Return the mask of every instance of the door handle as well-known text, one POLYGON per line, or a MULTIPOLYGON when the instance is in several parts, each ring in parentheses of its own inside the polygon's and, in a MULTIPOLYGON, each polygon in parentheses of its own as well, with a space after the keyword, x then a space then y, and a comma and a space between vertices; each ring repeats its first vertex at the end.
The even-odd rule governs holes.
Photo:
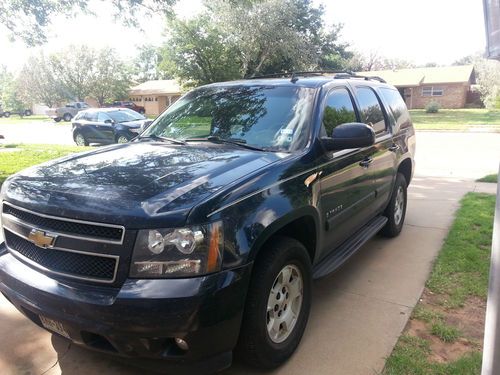
POLYGON ((368 168, 373 161, 373 158, 371 157, 366 157, 365 159, 360 162, 359 163, 360 166, 364 168, 368 168))
POLYGON ((390 150, 388 151, 394 152, 398 152, 396 151, 400 150, 400 146, 396 144, 394 144, 388 148, 390 150))

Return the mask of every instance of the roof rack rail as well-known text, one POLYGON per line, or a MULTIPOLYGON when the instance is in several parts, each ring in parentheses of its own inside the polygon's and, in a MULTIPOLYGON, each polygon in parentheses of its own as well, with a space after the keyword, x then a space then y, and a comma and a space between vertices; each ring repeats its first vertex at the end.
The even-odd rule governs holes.
POLYGON ((285 72, 261 75, 253 75, 245 78, 248 79, 277 78, 284 78, 291 77, 291 82, 296 82, 300 77, 315 76, 319 76, 327 74, 332 74, 334 79, 344 79, 355 78, 367 80, 374 80, 378 81, 382 83, 386 83, 386 81, 380 77, 376 76, 361 76, 351 71, 345 70, 341 71, 327 70, 320 70, 318 71, 307 71, 285 72))

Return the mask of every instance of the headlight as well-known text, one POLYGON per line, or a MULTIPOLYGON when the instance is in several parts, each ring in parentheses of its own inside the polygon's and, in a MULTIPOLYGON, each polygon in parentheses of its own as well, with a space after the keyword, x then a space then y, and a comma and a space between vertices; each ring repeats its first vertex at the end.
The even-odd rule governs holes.
POLYGON ((222 221, 209 224, 187 228, 139 230, 133 253, 130 272, 130 277, 139 278, 160 278, 197 276, 219 271, 222 263, 223 239, 222 221))

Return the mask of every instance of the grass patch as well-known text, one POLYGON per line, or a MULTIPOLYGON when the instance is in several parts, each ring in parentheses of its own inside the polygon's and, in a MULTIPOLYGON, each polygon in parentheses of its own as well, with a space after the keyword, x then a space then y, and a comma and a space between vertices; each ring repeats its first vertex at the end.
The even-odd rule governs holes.
POLYGON ((419 130, 467 130, 471 128, 485 128, 500 131, 500 110, 476 109, 442 109, 437 113, 426 113, 424 109, 419 109, 415 110, 410 110, 411 117, 413 121, 415 128, 419 130))
POLYGON ((427 323, 433 323, 442 321, 444 318, 443 314, 439 312, 431 310, 420 305, 417 305, 414 310, 412 314, 412 319, 417 319, 423 321, 427 323))
POLYGON ((92 148, 86 147, 50 145, 14 145, 12 144, 7 146, 13 149, 8 151, 6 150, 0 151, 0 186, 8 176, 33 165, 39 164, 49 160, 64 156, 68 154, 87 150, 92 148))
POLYGON ((489 174, 477 180, 479 182, 496 183, 498 182, 498 174, 489 174))
POLYGON ((414 336, 404 335, 400 338, 393 352, 386 362, 386 367, 383 374, 388 375, 462 375, 480 374, 481 369, 481 353, 475 352, 467 354, 455 361, 448 363, 437 363, 428 361, 428 356, 431 351, 428 341, 414 336))
POLYGON ((455 341, 461 336, 461 332, 456 328, 438 321, 432 324, 431 333, 440 338, 444 342, 450 343, 455 341))
POLYGON ((468 193, 462 200, 455 220, 435 263, 431 276, 427 283, 427 287, 434 293, 449 296, 443 302, 446 307, 454 308, 462 306, 467 296, 474 296, 486 299, 487 294, 492 232, 495 196, 481 193, 468 193))
MULTIPOLYGON (((456 321, 456 315, 470 310, 475 297, 485 300, 487 295, 492 230, 495 201, 495 196, 481 193, 469 193, 463 198, 455 219, 433 268, 430 278, 427 283, 427 291, 422 296, 421 302, 415 307, 405 333, 399 339, 386 364, 383 375, 461 375, 480 374, 482 357, 479 345, 474 345, 481 333, 480 328, 474 336, 468 336, 456 327, 446 323, 456 321), (463 351, 459 357, 451 355, 457 347, 461 347, 463 351), (439 341, 430 335, 438 337, 439 341)), ((471 326, 467 326, 469 319, 463 319, 460 324, 464 332, 471 332, 471 326)))

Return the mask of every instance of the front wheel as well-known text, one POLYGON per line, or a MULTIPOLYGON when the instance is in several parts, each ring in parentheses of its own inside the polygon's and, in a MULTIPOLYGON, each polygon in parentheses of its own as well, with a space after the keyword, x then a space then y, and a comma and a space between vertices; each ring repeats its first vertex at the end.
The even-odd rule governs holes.
POLYGON ((73 116, 69 113, 65 113, 63 116, 63 120, 66 122, 67 122, 71 121, 72 117, 73 116))
POLYGON ((4 112, 3 115, 5 118, 9 118, 11 114, 9 113, 11 112, 4 112))
POLYGON ((121 144, 126 143, 130 142, 129 141, 129 138, 126 136, 122 134, 118 134, 116 138, 116 142, 121 144))
POLYGON ((61 118, 59 117, 57 117, 55 118, 54 119, 55 122, 60 122, 61 120, 61 118))
POLYGON ((24 115, 26 116, 30 116, 32 115, 32 111, 28 109, 24 111, 24 115))
POLYGON ((267 244, 262 250, 254 265, 254 270, 250 284, 239 340, 236 352, 247 364, 261 368, 274 368, 282 364, 293 354, 301 339, 308 320, 311 301, 311 262, 307 251, 301 243, 288 237, 276 237, 267 244))
POLYGON ((76 132, 74 136, 75 144, 76 142, 77 146, 88 146, 89 144, 89 143, 86 139, 82 133, 78 132, 76 132))
POLYGON ((389 219, 386 224, 382 229, 380 233, 388 237, 395 237, 399 235, 402 229, 404 222, 407 204, 407 183, 405 177, 400 173, 398 173, 389 203, 383 214, 389 219))

